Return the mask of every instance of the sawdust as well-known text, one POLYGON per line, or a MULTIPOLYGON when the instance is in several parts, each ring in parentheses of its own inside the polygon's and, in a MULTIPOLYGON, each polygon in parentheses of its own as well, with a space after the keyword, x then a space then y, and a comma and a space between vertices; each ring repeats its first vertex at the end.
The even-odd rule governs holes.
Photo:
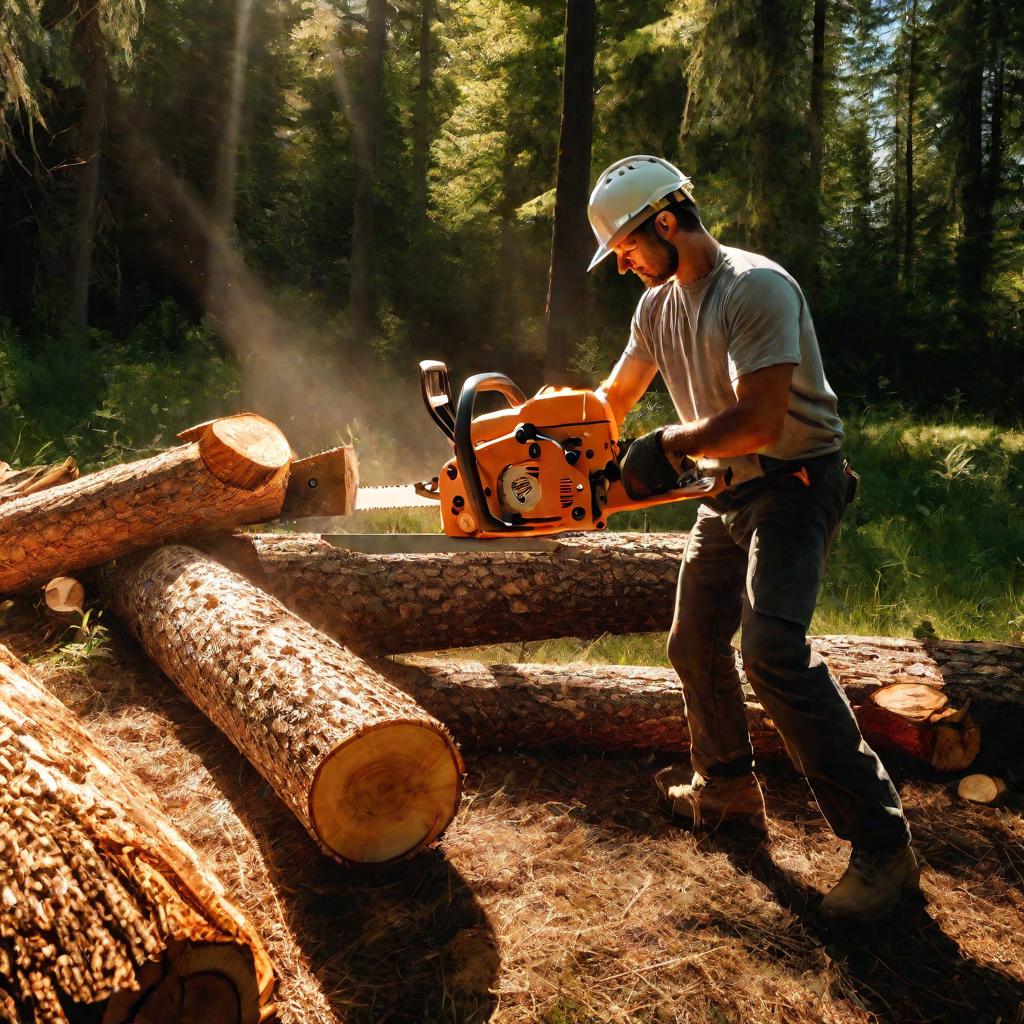
MULTIPOLYGON (((438 848, 389 870, 346 871, 321 856, 268 786, 128 640, 114 634, 109 658, 53 659, 36 611, 19 600, 0 632, 0 640, 34 663, 41 677, 158 795, 176 823, 260 930, 280 973, 280 1016, 284 1024, 393 1021, 628 1022, 716 1024, 758 1022, 1024 1022, 1024 823, 1015 804, 992 810, 958 802, 948 779, 899 779, 925 869, 925 898, 872 930, 843 935, 818 930, 810 913, 820 894, 842 871, 846 854, 822 823, 805 784, 782 766, 771 766, 766 779, 771 829, 767 843, 726 836, 697 839, 672 827, 648 779, 664 759, 473 756, 462 811, 438 848)), ((1012 785, 1024 783, 1023 754, 1013 746, 995 764, 1012 785)))

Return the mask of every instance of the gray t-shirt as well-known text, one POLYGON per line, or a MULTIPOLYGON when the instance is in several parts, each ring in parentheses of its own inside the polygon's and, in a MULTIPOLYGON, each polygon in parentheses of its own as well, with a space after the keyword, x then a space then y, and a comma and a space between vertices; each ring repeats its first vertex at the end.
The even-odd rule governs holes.
POLYGON ((685 286, 674 280, 647 290, 638 302, 626 354, 657 365, 682 423, 713 416, 736 402, 735 384, 739 377, 772 365, 795 364, 787 416, 778 441, 758 454, 789 460, 820 456, 840 449, 844 431, 837 410, 837 399, 826 379, 809 309, 799 285, 782 267, 763 256, 721 245, 715 267, 703 278, 685 286))

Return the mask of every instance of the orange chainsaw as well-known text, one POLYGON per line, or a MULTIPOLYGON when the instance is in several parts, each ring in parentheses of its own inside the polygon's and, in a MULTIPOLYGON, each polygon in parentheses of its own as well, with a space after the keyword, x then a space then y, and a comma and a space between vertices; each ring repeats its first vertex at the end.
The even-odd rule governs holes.
POLYGON ((432 480, 412 486, 416 501, 403 500, 404 488, 364 488, 357 495, 356 508, 404 507, 439 502, 444 533, 450 537, 484 539, 546 535, 567 531, 604 530, 611 514, 656 506, 704 495, 715 488, 716 480, 696 471, 672 490, 639 500, 630 496, 622 483, 619 462, 629 442, 619 438, 618 425, 607 401, 595 391, 568 387, 544 387, 530 399, 507 376, 497 373, 476 374, 465 381, 457 405, 453 403, 447 366, 435 360, 419 363, 423 397, 431 417, 454 446, 454 455, 432 480), (477 396, 494 391, 508 403, 508 408, 476 415, 477 396))

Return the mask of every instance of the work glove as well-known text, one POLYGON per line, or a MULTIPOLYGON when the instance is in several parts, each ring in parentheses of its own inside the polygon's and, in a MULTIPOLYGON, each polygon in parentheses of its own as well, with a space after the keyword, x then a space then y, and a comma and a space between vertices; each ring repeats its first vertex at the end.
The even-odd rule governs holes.
MULTIPOLYGON (((680 474, 668 459, 662 446, 663 428, 659 428, 630 442, 620 463, 620 469, 623 485, 628 495, 636 501, 661 494, 680 486, 680 474)), ((682 459, 684 472, 696 465, 684 455, 682 459)))

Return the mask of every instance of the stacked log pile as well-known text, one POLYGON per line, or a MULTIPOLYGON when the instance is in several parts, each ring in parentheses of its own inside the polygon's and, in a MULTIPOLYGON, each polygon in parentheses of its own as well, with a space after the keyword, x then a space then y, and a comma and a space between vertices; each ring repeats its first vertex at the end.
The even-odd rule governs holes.
MULTIPOLYGON (((84 591, 70 573, 94 565, 102 596, 155 662, 258 770, 325 854, 346 865, 389 863, 410 856, 438 839, 458 812, 464 767, 458 745, 485 751, 684 753, 689 744, 681 684, 672 670, 623 666, 490 664, 450 660, 399 662, 385 655, 498 643, 664 630, 669 626, 685 535, 592 535, 556 538, 531 551, 481 549, 440 554, 366 554, 315 535, 224 534, 242 523, 324 514, 323 489, 336 493, 330 510, 351 511, 356 487, 355 461, 330 453, 297 463, 280 430, 259 417, 246 415, 202 425, 182 435, 183 446, 148 460, 79 479, 72 464, 0 476, 0 594, 50 579, 45 603, 58 616, 81 617, 84 591)), ((259 938, 158 808, 9 652, 0 646, 0 1024, 144 1023, 265 1024, 272 1015, 273 971, 259 938)), ((880 752, 907 755, 939 771, 961 771, 977 756, 981 736, 968 707, 1022 710, 1024 648, 1009 645, 821 636, 812 640, 851 700, 866 737, 880 752)), ((770 718, 748 690, 744 707, 755 752, 763 760, 787 752, 770 718)), ((962 799, 991 806, 1006 798, 1007 785, 995 776, 971 775, 957 789, 962 799)))
POLYGON ((254 1024, 270 1015, 273 971, 259 938, 150 797, 89 736, 69 711, 34 680, 29 669, 0 645, 0 1021, 54 1024, 101 1019, 107 1024, 131 1020, 187 1020, 204 1024, 254 1024))

